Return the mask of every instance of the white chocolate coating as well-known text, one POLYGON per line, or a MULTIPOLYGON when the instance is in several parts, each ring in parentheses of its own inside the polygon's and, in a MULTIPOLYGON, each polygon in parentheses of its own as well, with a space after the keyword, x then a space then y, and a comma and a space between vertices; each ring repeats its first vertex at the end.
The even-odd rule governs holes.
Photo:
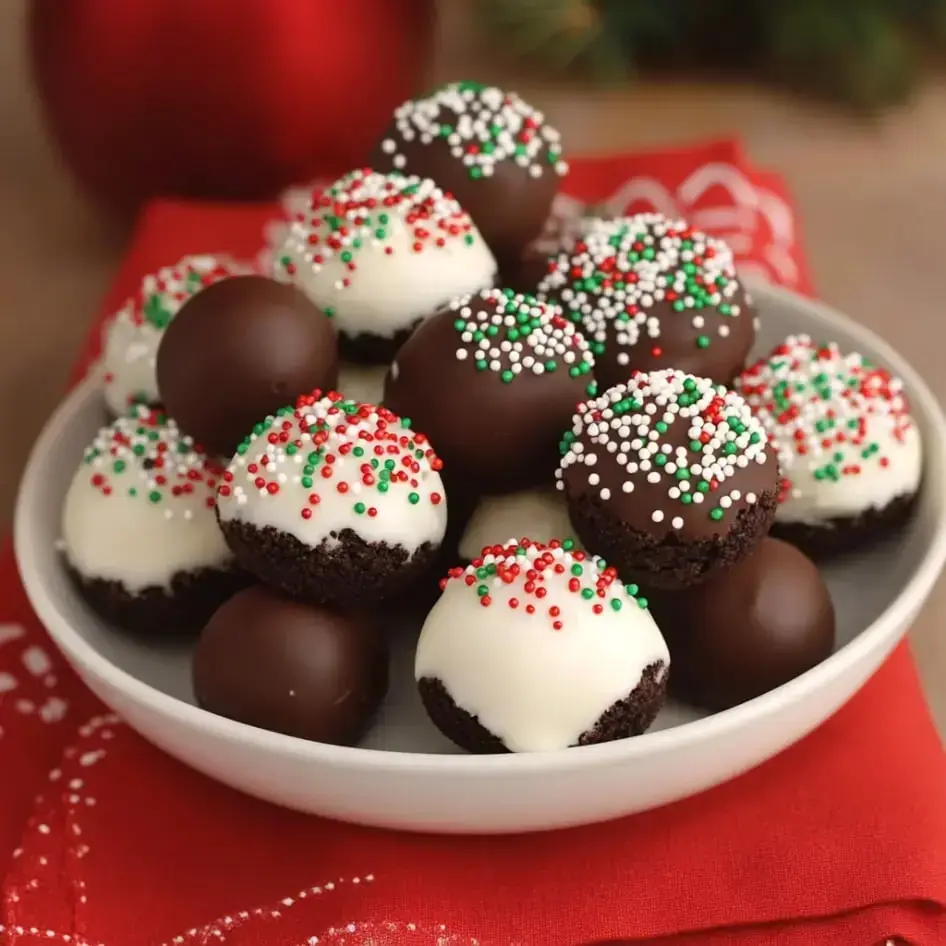
POLYGON ((531 546, 517 555, 514 539, 499 556, 488 556, 453 574, 422 628, 415 656, 415 679, 438 679, 457 706, 477 718, 481 725, 514 752, 562 750, 577 743, 615 703, 628 697, 638 687, 645 669, 654 664, 669 665, 669 651, 650 613, 617 581, 607 582, 597 561, 562 549, 531 546), (551 565, 541 570, 540 584, 546 592, 541 598, 527 592, 525 572, 544 554, 565 567, 559 575, 551 565), (520 572, 508 582, 499 574, 478 578, 480 566, 519 564, 520 572), (575 565, 582 569, 577 581, 582 589, 593 589, 590 601, 569 587, 575 565), (604 597, 593 593, 603 586, 604 597))
POLYGON ((84 577, 118 582, 132 594, 150 587, 167 587, 175 575, 207 568, 229 568, 232 558, 215 518, 213 504, 220 469, 194 450, 192 441, 179 432, 176 425, 141 407, 136 418, 120 418, 99 432, 75 475, 65 499, 62 522, 63 551, 68 562, 84 577))
POLYGON ((338 390, 348 399, 370 404, 380 404, 383 394, 385 376, 388 370, 387 366, 364 365, 342 362, 339 366, 338 390))
POLYGON ((807 336, 790 336, 767 357, 744 371, 735 385, 761 419, 777 451, 785 485, 776 521, 815 525, 839 519, 855 518, 870 509, 881 510, 898 498, 912 496, 920 486, 923 460, 921 436, 911 416, 901 380, 868 363, 859 353, 842 353, 836 344, 816 344, 807 336))
POLYGON ((224 256, 201 255, 184 257, 176 266, 162 268, 145 276, 136 295, 128 299, 115 315, 107 321, 103 331, 103 354, 101 364, 105 400, 110 411, 117 416, 124 415, 135 401, 154 405, 160 399, 155 375, 157 350, 167 326, 187 300, 207 285, 231 275, 252 272, 249 265, 235 262, 224 256))
POLYGON ((532 490, 509 494, 484 497, 477 506, 460 541, 458 550, 462 560, 471 561, 480 555, 481 551, 488 546, 505 544, 511 536, 518 538, 528 538, 546 545, 554 539, 562 541, 570 537, 576 542, 563 495, 553 488, 547 490, 532 490))
POLYGON ((334 397, 323 398, 270 418, 241 446, 228 468, 217 497, 221 521, 238 520, 260 529, 269 527, 292 536, 311 548, 334 545, 340 532, 349 528, 367 542, 400 546, 412 553, 426 543, 440 545, 446 529, 447 507, 443 484, 437 470, 440 464, 425 438, 407 428, 391 411, 334 397))
POLYGON ((497 262, 465 211, 430 180, 358 171, 341 179, 324 193, 315 197, 308 211, 298 214, 275 253, 274 277, 292 282, 332 318, 337 330, 350 336, 362 334, 391 338, 429 316, 455 297, 493 286, 497 262))

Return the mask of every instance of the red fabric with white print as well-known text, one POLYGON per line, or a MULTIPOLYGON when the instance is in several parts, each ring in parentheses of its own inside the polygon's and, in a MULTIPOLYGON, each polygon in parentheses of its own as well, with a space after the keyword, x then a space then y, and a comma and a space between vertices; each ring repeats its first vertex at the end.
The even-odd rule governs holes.
MULTIPOLYGON (((690 800, 610 824, 542 835, 498 838, 421 837, 359 828, 282 811, 224 788, 170 760, 107 713, 66 667, 29 611, 8 548, 0 556, 0 870, 3 874, 0 943, 28 946, 38 943, 120 946, 227 944, 236 946, 569 946, 597 942, 708 946, 872 946, 893 937, 921 946, 946 943, 946 760, 922 698, 909 650, 902 646, 858 696, 808 739, 739 779, 690 800)), ((752 266, 800 290, 809 288, 789 203, 779 179, 749 168, 735 147, 726 143, 671 153, 575 162, 568 193, 607 212, 644 208, 676 212, 734 241, 744 270, 752 266)), ((194 251, 253 257, 277 208, 158 204, 148 208, 104 311, 113 311, 145 272, 194 251)), ((563 198, 558 209, 575 218, 582 208, 563 198)), ((94 354, 99 332, 93 331, 82 365, 94 354)))

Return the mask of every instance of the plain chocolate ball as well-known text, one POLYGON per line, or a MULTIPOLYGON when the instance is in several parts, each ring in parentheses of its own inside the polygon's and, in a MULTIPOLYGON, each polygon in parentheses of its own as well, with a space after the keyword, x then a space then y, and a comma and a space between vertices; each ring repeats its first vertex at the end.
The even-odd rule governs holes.
POLYGON ((211 712, 255 727, 318 742, 352 746, 364 735, 387 690, 388 670, 383 634, 370 617, 305 605, 258 586, 236 594, 213 615, 198 641, 193 660, 193 686, 198 705, 211 712))
POLYGON ((792 546, 780 540, 765 537, 750 556, 699 585, 673 594, 650 595, 650 609, 669 644, 671 653, 670 691, 685 702, 713 711, 721 711, 761 695, 797 677, 827 658, 834 651, 835 615, 829 592, 815 564, 792 546))
POLYGON ((157 353, 157 383, 162 404, 183 430, 212 454, 228 457, 261 420, 313 389, 333 389, 337 383, 338 365, 336 335, 329 319, 297 289, 262 276, 250 275, 223 280, 202 290, 184 304, 165 332, 157 353))

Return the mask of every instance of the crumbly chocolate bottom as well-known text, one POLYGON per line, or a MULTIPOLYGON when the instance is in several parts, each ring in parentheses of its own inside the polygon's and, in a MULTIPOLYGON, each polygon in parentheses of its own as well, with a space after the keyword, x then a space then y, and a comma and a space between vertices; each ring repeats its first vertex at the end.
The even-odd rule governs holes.
POLYGON ((86 577, 71 566, 67 566, 82 595, 95 612, 106 621, 131 633, 151 637, 180 637, 198 634, 221 605, 232 596, 250 584, 250 576, 236 569, 220 569, 204 568, 189 572, 177 572, 167 586, 150 586, 134 593, 118 581, 86 577))
MULTIPOLYGON (((603 713, 592 727, 580 736, 574 745, 587 745, 636 736, 647 730, 656 717, 665 699, 668 676, 664 662, 657 662, 646 667, 637 686, 624 698, 616 702, 603 713)), ((441 681, 435 678, 422 678, 418 683, 419 692, 430 719, 444 735, 461 748, 476 754, 501 754, 509 751, 501 739, 487 730, 475 716, 458 707, 441 681)))
POLYGON ((881 509, 870 508, 853 517, 828 518, 818 525, 812 524, 775 521, 771 530, 772 535, 794 545, 812 559, 820 561, 864 549, 896 532, 908 522, 916 508, 916 495, 896 498, 881 509))
POLYGON ((612 515, 605 505, 595 498, 583 497, 569 501, 569 514, 577 536, 585 549, 603 558, 617 569, 623 579, 636 581, 644 588, 675 590, 698 584, 717 571, 731 566, 748 554, 769 531, 776 513, 777 495, 775 490, 759 494, 757 502, 740 510, 728 531, 723 535, 695 541, 682 540, 676 532, 671 532, 661 539, 632 528, 612 515))
POLYGON ((391 337, 361 333, 353 336, 340 331, 338 338, 338 345, 341 359, 356 364, 384 366, 390 365, 399 348, 404 344, 422 320, 417 320, 409 328, 398 331, 391 337))
POLYGON ((356 608, 397 599, 410 593, 411 589, 431 573, 436 562, 438 546, 426 542, 411 554, 403 546, 369 542, 350 529, 344 529, 314 549, 295 537, 269 526, 260 528, 235 519, 220 522, 224 536, 238 563, 260 581, 299 600, 318 605, 330 604, 343 608, 356 608))

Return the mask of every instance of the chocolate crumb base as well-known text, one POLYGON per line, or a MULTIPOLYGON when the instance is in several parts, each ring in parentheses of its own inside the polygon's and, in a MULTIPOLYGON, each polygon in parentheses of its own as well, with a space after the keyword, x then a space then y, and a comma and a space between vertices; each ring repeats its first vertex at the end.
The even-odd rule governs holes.
POLYGON ((617 569, 622 578, 635 581, 645 588, 675 590, 698 584, 718 570, 730 567, 750 552, 769 531, 777 509, 777 493, 773 490, 760 493, 756 503, 739 510, 726 535, 693 541, 682 540, 676 532, 671 531, 662 539, 634 529, 611 515, 606 506, 596 498, 584 496, 569 501, 569 514, 578 539, 586 550, 603 558, 617 569))
POLYGON ((224 536, 238 563, 263 583, 301 601, 318 605, 331 604, 341 608, 363 608, 370 603, 390 601, 409 594, 415 583, 422 582, 434 567, 438 546, 425 542, 412 555, 402 546, 368 542, 349 527, 332 536, 333 544, 326 542, 313 549, 295 537, 269 526, 262 528, 234 519, 220 522, 224 536))
POLYGON ((204 568, 193 571, 175 573, 168 586, 150 586, 134 593, 117 581, 86 577, 67 564, 68 571, 88 604, 104 620, 130 633, 148 637, 179 638, 198 634, 221 605, 252 582, 249 575, 237 569, 204 568))
POLYGON ((853 517, 841 517, 829 519, 818 525, 793 522, 774 522, 771 531, 772 536, 790 543, 814 560, 819 561, 863 550, 896 532, 907 523, 916 510, 917 495, 897 497, 882 508, 870 508, 853 517))
POLYGON ((338 346, 341 360, 356 364, 382 366, 390 365, 399 348, 404 344, 422 320, 418 319, 409 328, 397 331, 392 337, 386 337, 364 333, 349 335, 343 332, 338 333, 338 346))
MULTIPOLYGON (((668 676, 666 663, 657 662, 645 668, 638 684, 628 696, 616 702, 603 713, 592 727, 580 736, 574 745, 588 745, 636 736, 646 731, 654 721, 665 699, 668 676)), ((444 735, 462 749, 475 754, 501 754, 509 752, 502 740, 483 727, 475 716, 457 706, 440 680, 435 678, 422 678, 417 684, 421 698, 430 719, 444 735)))

